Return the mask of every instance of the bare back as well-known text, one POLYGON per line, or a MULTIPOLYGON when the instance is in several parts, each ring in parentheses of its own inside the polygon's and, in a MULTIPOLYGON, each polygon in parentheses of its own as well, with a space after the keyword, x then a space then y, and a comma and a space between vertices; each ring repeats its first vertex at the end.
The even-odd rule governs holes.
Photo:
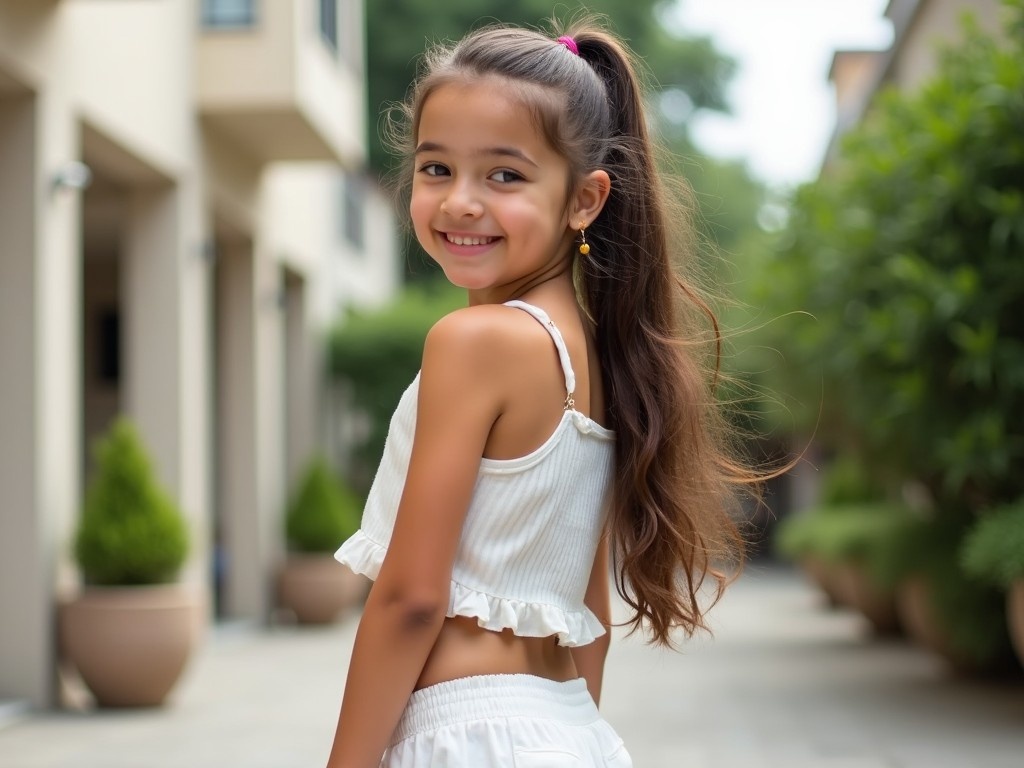
MULTIPOLYGON (((512 459, 529 454, 547 440, 560 423, 566 404, 565 381, 557 352, 548 333, 532 317, 518 311, 509 315, 508 322, 515 324, 517 342, 505 358, 507 367, 500 378, 508 386, 502 394, 505 405, 489 434, 484 454, 488 459, 512 459)), ((446 618, 416 685, 417 689, 458 678, 487 674, 529 674, 557 681, 570 680, 581 676, 570 649, 559 645, 555 637, 521 637, 508 630, 497 632, 481 628, 475 619, 457 616, 446 618)), ((575 409, 599 423, 604 421, 604 396, 595 345, 579 312, 564 301, 544 302, 552 321, 559 329, 576 373, 576 384, 573 396, 575 409)))

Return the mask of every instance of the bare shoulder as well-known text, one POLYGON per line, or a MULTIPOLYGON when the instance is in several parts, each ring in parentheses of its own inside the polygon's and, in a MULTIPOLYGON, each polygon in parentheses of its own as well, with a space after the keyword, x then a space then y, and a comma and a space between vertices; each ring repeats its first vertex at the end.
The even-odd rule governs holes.
POLYGON ((495 374, 514 364, 518 356, 543 339, 546 334, 532 317, 519 310, 501 305, 490 304, 467 307, 456 310, 439 319, 429 331, 424 348, 424 367, 432 363, 447 366, 457 366, 468 372, 495 374))

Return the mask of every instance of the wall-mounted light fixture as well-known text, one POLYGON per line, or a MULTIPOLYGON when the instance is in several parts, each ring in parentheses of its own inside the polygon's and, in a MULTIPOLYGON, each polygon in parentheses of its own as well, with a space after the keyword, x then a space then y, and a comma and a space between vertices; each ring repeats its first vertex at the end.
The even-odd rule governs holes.
POLYGON ((216 240, 212 237, 206 237, 200 243, 197 248, 197 254, 198 258, 204 265, 211 266, 216 264, 220 256, 219 249, 216 240))
POLYGON ((85 190, 91 183, 93 174, 89 166, 80 161, 68 161, 58 168, 51 179, 51 187, 54 192, 64 189, 79 190, 85 190))

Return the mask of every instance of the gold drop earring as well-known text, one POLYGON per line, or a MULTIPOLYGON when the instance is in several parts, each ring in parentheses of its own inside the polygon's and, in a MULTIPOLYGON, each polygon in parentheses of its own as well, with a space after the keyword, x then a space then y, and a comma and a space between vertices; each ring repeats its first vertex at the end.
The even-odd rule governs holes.
POLYGON ((578 225, 578 227, 582 241, 578 248, 580 254, 586 256, 590 251, 590 246, 587 244, 585 234, 585 223, 581 221, 578 225))

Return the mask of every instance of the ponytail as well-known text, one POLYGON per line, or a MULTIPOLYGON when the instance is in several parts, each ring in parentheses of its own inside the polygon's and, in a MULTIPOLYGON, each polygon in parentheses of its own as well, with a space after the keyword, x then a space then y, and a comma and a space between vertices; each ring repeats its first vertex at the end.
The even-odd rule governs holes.
MULTIPOLYGON (((670 632, 678 626, 688 635, 706 626, 697 593, 708 575, 714 580, 716 601, 729 579, 720 566, 742 558, 742 541, 731 514, 736 485, 750 482, 750 475, 729 457, 728 432, 713 393, 720 357, 720 335, 716 318, 707 303, 676 271, 686 264, 673 265, 673 256, 684 256, 692 242, 681 235, 671 238, 667 211, 682 201, 668 199, 659 176, 636 69, 626 49, 608 33, 590 28, 572 33, 582 56, 604 83, 612 124, 604 166, 612 178, 612 193, 591 229, 594 257, 581 262, 583 298, 597 325, 597 341, 611 426, 617 434, 616 480, 610 527, 616 587, 633 612, 629 623, 634 630, 646 624, 655 643, 671 644, 670 632), (710 364, 702 365, 700 339, 711 339, 710 364)), ((671 224, 687 223, 684 210, 671 224)))

